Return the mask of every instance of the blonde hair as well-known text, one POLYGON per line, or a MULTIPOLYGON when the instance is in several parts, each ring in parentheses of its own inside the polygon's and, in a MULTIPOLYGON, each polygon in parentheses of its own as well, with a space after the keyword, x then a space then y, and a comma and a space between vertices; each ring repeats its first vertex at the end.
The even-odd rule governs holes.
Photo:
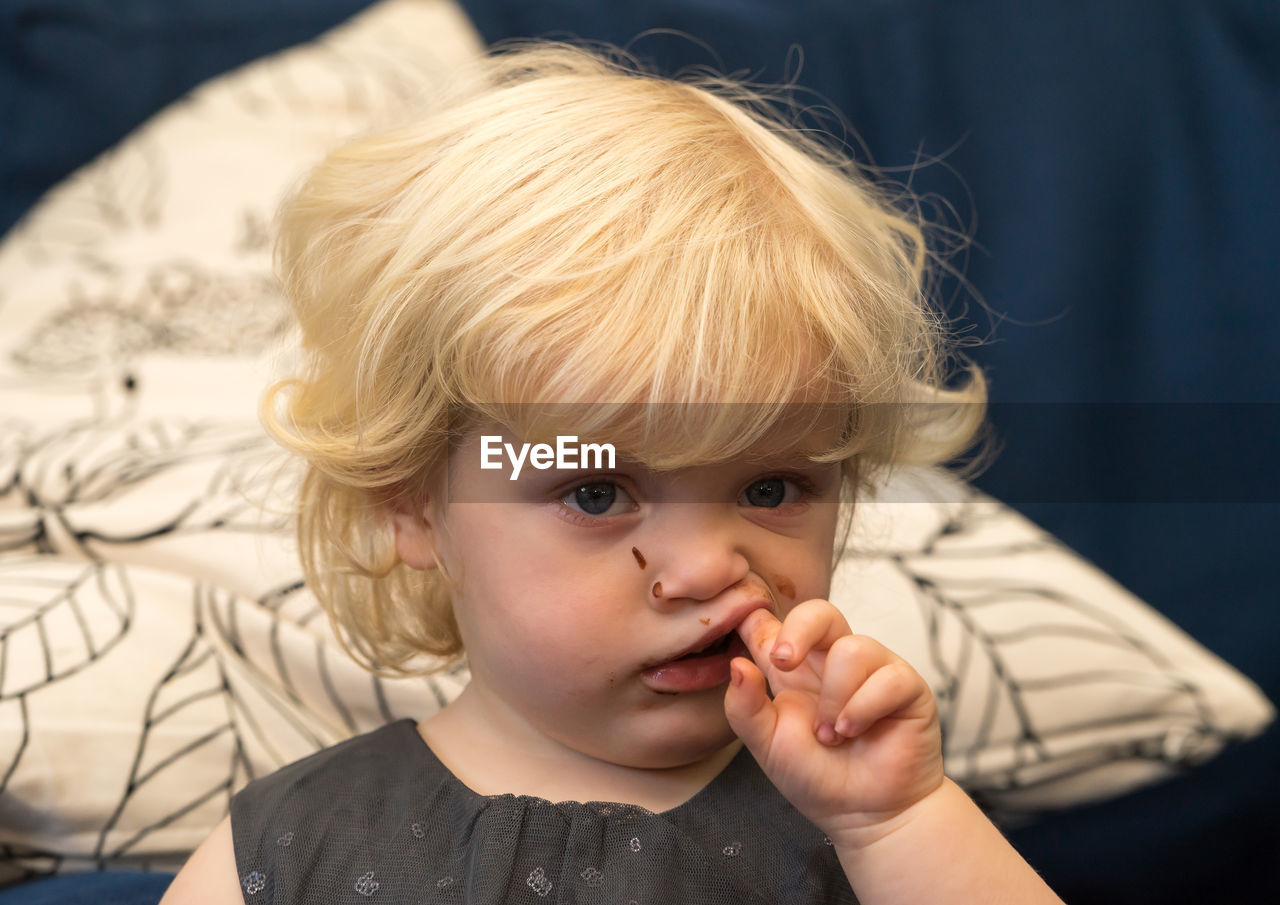
POLYGON ((310 464, 301 495, 299 534, 306 576, 355 656, 371 668, 404 673, 424 653, 444 663, 462 653, 445 576, 409 569, 396 555, 389 509, 398 501, 423 499, 455 444, 483 419, 498 422, 529 438, 573 417, 578 432, 594 430, 658 469, 725 460, 742 454, 799 403, 838 409, 846 427, 838 445, 819 457, 842 462, 849 488, 894 462, 942 462, 967 448, 983 416, 984 384, 975 370, 960 389, 945 388, 944 332, 921 287, 928 253, 920 227, 892 207, 846 157, 778 117, 760 95, 725 80, 656 78, 619 59, 561 44, 539 43, 496 52, 462 94, 410 125, 354 142, 324 159, 283 208, 277 249, 279 270, 302 333, 305 362, 299 374, 272 387, 262 405, 267 428, 310 464))

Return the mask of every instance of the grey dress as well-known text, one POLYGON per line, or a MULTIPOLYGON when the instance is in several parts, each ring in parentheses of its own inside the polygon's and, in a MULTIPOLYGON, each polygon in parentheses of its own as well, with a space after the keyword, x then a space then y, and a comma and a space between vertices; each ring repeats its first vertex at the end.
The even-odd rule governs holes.
POLYGON ((392 905, 492 905, 570 903, 623 905, 840 905, 856 901, 828 840, 777 792, 745 749, 693 799, 659 814, 633 805, 604 802, 553 802, 529 796, 475 794, 436 758, 410 720, 402 720, 315 754, 252 783, 233 798, 231 812, 236 862, 245 903, 392 905))

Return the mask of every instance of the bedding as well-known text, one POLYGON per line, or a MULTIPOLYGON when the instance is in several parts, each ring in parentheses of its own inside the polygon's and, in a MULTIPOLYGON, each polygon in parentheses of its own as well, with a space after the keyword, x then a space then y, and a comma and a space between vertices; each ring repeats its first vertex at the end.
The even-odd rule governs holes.
MULTIPOLYGON (((209 82, 56 188, 0 248, 0 811, 4 879, 94 867, 174 868, 224 814, 230 794, 252 778, 327 745, 406 716, 425 717, 465 686, 465 668, 420 680, 375 680, 346 659, 301 579, 289 526, 290 488, 298 473, 256 425, 257 396, 289 346, 287 319, 270 269, 269 230, 274 205, 307 165, 345 137, 403 115, 482 47, 460 7, 445 0, 386 0, 327 37, 209 82)), ((832 595, 855 626, 901 652, 932 682, 942 708, 948 771, 987 806, 1007 815, 1029 815, 1105 798, 1181 771, 1264 729, 1272 706, 1252 683, 1066 547, 1003 504, 939 471, 903 471, 861 504, 856 540, 843 559, 832 595)))

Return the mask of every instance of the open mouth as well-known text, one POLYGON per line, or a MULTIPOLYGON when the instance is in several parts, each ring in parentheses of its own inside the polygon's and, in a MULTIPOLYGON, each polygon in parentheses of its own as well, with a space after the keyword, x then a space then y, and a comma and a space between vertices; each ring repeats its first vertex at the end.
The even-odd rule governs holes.
POLYGON ((660 664, 641 670, 642 681, 652 690, 664 694, 703 691, 724 686, 730 680, 730 662, 736 656, 749 656, 748 650, 735 631, 731 631, 710 641, 703 646, 660 664))
POLYGON ((733 635, 732 631, 711 642, 702 648, 685 654, 671 662, 676 662, 701 657, 717 655, 724 652, 729 648, 733 635))

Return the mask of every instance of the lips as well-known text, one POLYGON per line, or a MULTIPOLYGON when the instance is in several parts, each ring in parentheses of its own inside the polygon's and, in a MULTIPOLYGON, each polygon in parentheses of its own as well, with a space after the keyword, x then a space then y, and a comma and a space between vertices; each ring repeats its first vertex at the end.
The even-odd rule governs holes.
POLYGON ((700 648, 684 654, 673 660, 678 661, 721 653, 727 648, 733 635, 732 631, 700 648))
POLYGON ((708 644, 641 672, 641 679, 651 690, 668 694, 699 691, 716 688, 727 684, 730 673, 730 663, 734 657, 749 655, 746 646, 735 632, 731 631, 718 637, 708 644))
POLYGON ((737 656, 750 657, 749 651, 737 632, 738 628, 751 613, 760 609, 773 611, 776 601, 768 583, 758 574, 750 572, 713 601, 705 600, 696 607, 698 620, 707 626, 706 630, 690 644, 661 657, 646 661, 639 668, 639 680, 652 691, 667 694, 711 689, 728 684, 731 661, 737 656))
POLYGON ((689 647, 661 662, 673 662, 695 657, 706 654, 716 647, 726 644, 736 627, 736 623, 732 626, 721 626, 703 635, 701 639, 689 647))
POLYGON ((710 627, 693 643, 661 660, 648 662, 641 667, 641 678, 652 690, 667 693, 702 690, 716 687, 727 683, 729 676, 729 664, 734 657, 750 655, 735 629, 756 609, 771 609, 772 600, 759 598, 747 601, 736 607, 715 625, 710 627))

